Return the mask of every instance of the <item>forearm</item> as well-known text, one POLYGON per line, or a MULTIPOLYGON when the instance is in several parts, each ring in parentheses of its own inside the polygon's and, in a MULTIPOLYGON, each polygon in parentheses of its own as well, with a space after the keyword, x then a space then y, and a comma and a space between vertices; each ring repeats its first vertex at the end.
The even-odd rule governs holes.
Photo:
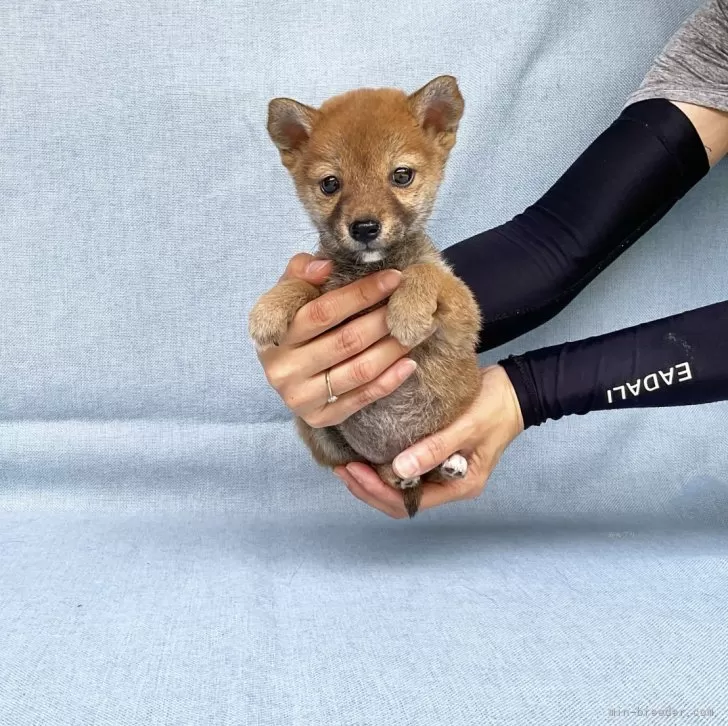
POLYGON ((631 105, 598 137, 539 201, 504 225, 458 243, 443 252, 455 272, 473 290, 484 317, 479 350, 488 350, 515 338, 555 316, 604 269, 658 221, 691 188, 708 172, 709 166, 702 140, 686 115, 669 101, 656 99, 631 105))
POLYGON ((456 272, 474 290, 485 320, 479 350, 494 348, 532 329, 556 315, 595 277, 648 230, 728 152, 728 0, 710 0, 684 22, 656 58, 639 88, 631 95, 621 116, 584 152, 542 199, 510 222, 451 247, 444 252, 456 272))
POLYGON ((511 357, 500 362, 505 369, 516 392, 526 428, 573 414, 584 414, 598 410, 690 405, 728 400, 728 301, 577 342, 571 342, 511 357))

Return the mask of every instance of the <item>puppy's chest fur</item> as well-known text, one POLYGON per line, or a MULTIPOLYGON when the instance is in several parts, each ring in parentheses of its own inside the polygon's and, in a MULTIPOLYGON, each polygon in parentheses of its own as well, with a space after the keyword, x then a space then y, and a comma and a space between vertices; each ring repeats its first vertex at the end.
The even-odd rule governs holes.
MULTIPOLYGON (((447 377, 452 357, 452 350, 448 356, 442 354, 442 344, 435 335, 412 349, 408 356, 417 362, 419 368, 397 390, 354 414, 336 428, 354 450, 373 464, 389 463, 398 454, 419 440, 441 428, 449 410, 461 410, 473 397, 469 395, 460 407, 443 390, 443 382, 447 377)), ((359 267, 337 267, 335 262, 334 271, 323 288, 323 292, 343 286, 375 271, 395 266, 378 263, 359 267)), ((435 253, 410 263, 425 262, 440 264, 440 257, 435 253)), ((358 317, 387 304, 385 300, 353 316, 349 320, 358 317)), ((465 351, 462 357, 467 367, 467 358, 474 359, 465 351)), ((405 270, 408 264, 397 265, 398 269, 405 270)))

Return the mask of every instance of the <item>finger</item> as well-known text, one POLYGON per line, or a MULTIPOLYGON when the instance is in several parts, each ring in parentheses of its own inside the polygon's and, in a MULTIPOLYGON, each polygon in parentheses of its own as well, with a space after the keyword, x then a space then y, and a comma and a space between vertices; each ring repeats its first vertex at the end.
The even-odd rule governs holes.
POLYGON ((409 352, 411 348, 404 346, 391 336, 386 336, 358 355, 330 369, 330 380, 333 391, 338 395, 347 393, 373 381, 409 352))
POLYGON ((396 473, 402 478, 410 478, 421 475, 437 467, 451 455, 463 449, 467 451, 470 438, 474 430, 474 425, 470 416, 466 413, 448 427, 418 442, 397 456, 394 460, 392 465, 396 473))
POLYGON ((360 501, 394 519, 404 519, 407 515, 403 508, 402 511, 385 506, 368 496, 358 483, 355 480, 351 485, 347 484, 347 488, 352 495, 360 501))
POLYGON ((440 482, 426 482, 422 484, 422 497, 419 509, 421 511, 444 505, 451 502, 460 501, 471 498, 466 494, 470 492, 473 485, 472 481, 466 484, 464 480, 454 481, 440 482))
POLYGON ((309 424, 317 428, 338 425, 356 412, 393 392, 417 369, 416 361, 406 358, 398 361, 374 381, 339 397, 335 403, 327 404, 316 413, 299 412, 309 424))
MULTIPOLYGON (((328 369, 361 353, 389 334, 387 323, 387 307, 381 307, 349 322, 333 331, 321 335, 304 346, 293 350, 298 360, 298 374, 306 378, 310 378, 328 369)), ((345 390, 337 388, 337 392, 345 390)))
POLYGON ((332 265, 331 261, 316 258, 312 255, 304 253, 299 253, 290 260, 284 272, 279 281, 290 279, 300 279, 317 286, 321 285, 330 274, 332 270, 332 265))
POLYGON ((401 492, 395 490, 382 481, 372 468, 362 463, 353 463, 336 470, 337 475, 344 480, 350 492, 361 501, 393 518, 401 519, 407 516, 401 492))
POLYGON ((401 512, 382 505, 378 502, 371 499, 356 481, 352 479, 352 483, 347 483, 347 489, 355 498, 373 508, 394 519, 401 519, 405 518, 406 514, 404 511, 401 512))
POLYGON ((307 341, 334 327, 359 312, 387 298, 397 288, 402 274, 396 270, 385 270, 365 277, 341 288, 326 293, 301 308, 292 321, 286 337, 286 344, 296 345, 307 341))
POLYGON ((450 502, 474 499, 482 494, 489 478, 500 458, 501 452, 496 451, 487 453, 484 457, 476 449, 469 458, 469 466, 467 475, 463 479, 444 482, 423 482, 423 492, 420 509, 426 509, 436 507, 450 502))
POLYGON ((334 392, 338 395, 349 391, 373 380, 392 364, 411 350, 413 346, 404 346, 390 335, 387 320, 387 308, 381 307, 313 340, 306 345, 295 349, 297 375, 303 378, 313 378, 316 374, 329 371, 334 392))
MULTIPOLYGON (((331 372, 335 365, 368 350, 389 333, 386 321, 386 308, 379 308, 348 323, 337 330, 323 335, 303 346, 291 348, 272 348, 257 352, 269 381, 278 391, 285 385, 296 384, 296 388, 286 396, 288 406, 306 412, 322 406, 328 397, 324 374, 327 369, 331 372)), ((380 372, 402 356, 408 350, 403 347, 398 355, 391 355, 392 347, 388 346, 384 355, 375 352, 376 368, 368 362, 362 364, 354 363, 354 370, 348 374, 353 377, 361 376, 371 370, 380 372)), ((333 391, 338 394, 351 390, 356 386, 346 386, 344 380, 335 382, 331 377, 333 391)), ((373 376, 366 380, 362 377, 362 384, 373 380, 373 376)), ((371 359, 372 354, 368 352, 367 361, 371 359)))
POLYGON ((334 472, 336 476, 340 478, 345 484, 349 492, 356 498, 371 507, 393 518, 403 518, 396 511, 387 507, 383 507, 380 503, 371 500, 361 486, 352 475, 347 472, 345 468, 342 467, 334 472))
MULTIPOLYGON (((388 334, 382 339, 370 345, 362 352, 335 365, 345 354, 346 344, 342 343, 337 331, 322 336, 303 347, 288 351, 283 380, 296 380, 300 382, 295 389, 290 389, 286 398, 287 404, 300 414, 306 415, 321 409, 327 403, 329 394, 325 373, 328 369, 332 393, 340 398, 350 392, 361 389, 361 400, 355 407, 355 411, 393 391, 389 388, 379 393, 376 387, 368 389, 361 388, 377 379, 411 350, 413 346, 404 346, 388 334)), ((360 332, 353 334, 357 341, 356 348, 366 345, 386 330, 386 312, 382 307, 346 325, 342 330, 355 325, 360 332)), ((347 404, 347 411, 355 412, 347 404)), ((400 379, 395 387, 404 380, 400 379)), ((400 369, 403 373, 409 369, 400 369)))

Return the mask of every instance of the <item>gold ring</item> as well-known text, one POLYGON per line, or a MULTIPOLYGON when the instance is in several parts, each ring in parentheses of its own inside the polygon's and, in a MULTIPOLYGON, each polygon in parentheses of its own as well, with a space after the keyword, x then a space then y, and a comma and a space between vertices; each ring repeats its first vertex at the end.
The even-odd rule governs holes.
POLYGON ((325 378, 328 392, 328 396, 327 403, 331 404, 336 402, 339 398, 333 394, 330 378, 330 370, 325 371, 325 378))

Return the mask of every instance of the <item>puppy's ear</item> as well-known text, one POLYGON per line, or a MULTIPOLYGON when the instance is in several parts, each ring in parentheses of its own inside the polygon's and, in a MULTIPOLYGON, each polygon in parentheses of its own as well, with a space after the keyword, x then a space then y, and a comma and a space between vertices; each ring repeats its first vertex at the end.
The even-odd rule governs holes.
POLYGON ((452 76, 444 75, 434 79, 408 97, 410 108, 422 127, 426 131, 434 135, 435 139, 445 150, 449 151, 455 143, 455 137, 459 123, 464 111, 464 101, 458 87, 456 79, 452 76))
POLYGON ((270 136, 280 151, 283 164, 290 169, 294 161, 296 153, 304 148, 309 139, 310 134, 319 112, 315 109, 288 98, 277 98, 270 101, 268 108, 268 115, 267 128, 270 136))

